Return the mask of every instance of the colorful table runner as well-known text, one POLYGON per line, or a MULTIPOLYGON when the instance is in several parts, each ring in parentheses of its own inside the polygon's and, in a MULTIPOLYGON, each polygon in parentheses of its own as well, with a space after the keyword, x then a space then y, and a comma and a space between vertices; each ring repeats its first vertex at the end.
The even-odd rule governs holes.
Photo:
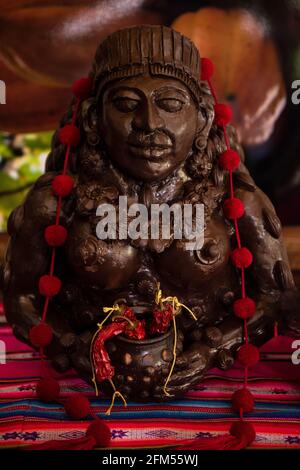
MULTIPOLYGON (((93 389, 84 382, 73 372, 62 375, 54 373, 59 380, 63 398, 75 392, 83 392, 90 398, 94 411, 106 420, 111 430, 113 448, 145 448, 166 447, 189 438, 213 436, 227 432, 231 422, 238 417, 231 411, 230 402, 231 394, 243 383, 243 370, 236 364, 230 371, 224 372, 217 369, 211 370, 206 379, 190 392, 183 399, 166 403, 155 403, 143 404, 129 401, 127 408, 117 402, 110 416, 104 415, 111 401, 103 398, 96 398, 93 389)), ((82 436, 85 432, 88 421, 73 421, 66 416, 63 406, 56 403, 46 405, 35 398, 35 385, 40 373, 40 363, 37 355, 31 348, 16 340, 2 314, 0 328, 0 448, 8 448, 43 442, 52 439, 70 439, 82 436)), ((293 365, 291 359, 293 338, 279 337, 273 339, 261 349, 261 361, 249 374, 250 389, 256 398, 255 411, 248 416, 256 427, 257 436, 252 448, 300 448, 300 365, 293 365)))

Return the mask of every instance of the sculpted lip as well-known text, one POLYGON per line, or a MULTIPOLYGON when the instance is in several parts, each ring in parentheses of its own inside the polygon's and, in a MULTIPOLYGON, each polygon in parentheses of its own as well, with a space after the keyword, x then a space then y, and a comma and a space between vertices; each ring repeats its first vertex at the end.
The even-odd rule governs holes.
POLYGON ((150 143, 152 144, 137 142, 128 142, 130 146, 136 147, 147 148, 163 148, 163 149, 167 148, 171 148, 173 146, 168 144, 150 143))
POLYGON ((153 159, 154 160, 161 158, 167 155, 171 152, 172 146, 170 145, 166 145, 158 144, 148 145, 137 143, 128 143, 130 150, 131 154, 134 156, 147 159, 149 160, 153 159))

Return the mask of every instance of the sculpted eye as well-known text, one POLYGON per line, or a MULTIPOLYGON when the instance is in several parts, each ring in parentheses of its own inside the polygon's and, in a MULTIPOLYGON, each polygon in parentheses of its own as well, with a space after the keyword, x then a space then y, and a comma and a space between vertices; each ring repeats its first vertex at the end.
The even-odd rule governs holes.
POLYGON ((120 111, 124 113, 132 112, 133 111, 137 108, 139 104, 139 100, 131 99, 133 98, 121 97, 118 97, 114 98, 113 102, 116 108, 120 111))
POLYGON ((174 98, 163 98, 156 100, 156 104, 157 103, 159 107, 168 112, 175 112, 179 111, 183 108, 184 102, 178 99, 174 98))

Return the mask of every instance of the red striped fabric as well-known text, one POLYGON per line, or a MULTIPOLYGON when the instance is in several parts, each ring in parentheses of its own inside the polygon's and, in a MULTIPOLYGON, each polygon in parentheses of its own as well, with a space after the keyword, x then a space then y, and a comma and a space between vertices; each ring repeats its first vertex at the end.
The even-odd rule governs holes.
MULTIPOLYGON (((217 369, 211 370, 206 379, 202 382, 182 400, 166 403, 154 403, 144 404, 129 402, 127 409, 118 402, 109 418, 105 414, 109 401, 102 397, 96 398, 92 389, 72 372, 63 375, 55 374, 60 383, 63 397, 78 391, 85 393, 90 397, 93 408, 109 424, 112 434, 112 448, 166 447, 187 439, 214 436, 228 432, 231 422, 238 417, 231 411, 230 404, 231 393, 243 383, 243 369, 236 364, 230 371, 224 372, 217 369)), ((88 420, 72 421, 66 416, 62 405, 54 403, 47 405, 35 399, 35 387, 40 371, 38 356, 32 349, 19 342, 13 337, 10 327, 5 324, 4 316, 0 317, 0 336, 2 341, 0 355, 0 447, 6 448, 44 442, 51 439, 70 439, 82 436, 88 424, 88 420)), ((293 340, 287 337, 278 337, 270 342, 261 349, 262 360, 255 368, 249 371, 249 387, 256 399, 256 408, 249 416, 255 427, 258 436, 251 447, 256 448, 300 448, 300 367, 291 363, 292 344, 293 340)))

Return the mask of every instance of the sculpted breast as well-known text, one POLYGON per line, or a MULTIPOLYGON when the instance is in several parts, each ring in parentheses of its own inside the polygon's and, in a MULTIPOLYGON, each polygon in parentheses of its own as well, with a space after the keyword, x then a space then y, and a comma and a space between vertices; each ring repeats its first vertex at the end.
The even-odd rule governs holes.
POLYGON ((224 222, 217 218, 212 218, 204 232, 204 242, 203 247, 199 250, 185 250, 185 240, 175 240, 170 247, 160 254, 156 255, 155 260, 156 267, 161 276, 176 286, 191 289, 195 289, 202 285, 208 284, 210 280, 218 276, 224 269, 228 262, 230 250, 230 241, 228 233, 228 229, 224 222))
POLYGON ((100 240, 95 236, 93 228, 88 221, 79 220, 75 218, 73 223, 69 230, 69 235, 66 247, 68 262, 72 269, 84 280, 93 285, 106 289, 116 289, 125 286, 138 270, 140 265, 138 250, 130 245, 125 241, 107 241, 100 240))

